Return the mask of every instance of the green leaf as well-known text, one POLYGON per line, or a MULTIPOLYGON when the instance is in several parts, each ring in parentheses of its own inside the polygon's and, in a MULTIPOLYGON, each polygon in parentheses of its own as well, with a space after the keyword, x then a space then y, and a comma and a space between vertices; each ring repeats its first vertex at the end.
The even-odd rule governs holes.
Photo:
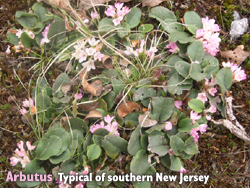
MULTIPOLYGON (((199 125, 196 121, 194 125, 192 125, 192 122, 190 118, 183 118, 185 119, 181 119, 178 124, 178 131, 187 132, 189 132, 191 129, 199 127, 199 125)), ((183 141, 183 138, 182 139, 183 141)))
POLYGON ((173 150, 175 155, 178 156, 179 156, 184 149, 185 146, 183 140, 177 136, 175 135, 174 135, 170 137, 170 145, 173 150))
POLYGON ((133 186, 136 188, 151 188, 151 183, 147 181, 142 181, 140 182, 133 182, 133 186))
POLYGON ((180 171, 180 170, 182 166, 180 158, 173 155, 171 157, 170 155, 171 163, 170 169, 174 171, 180 171))
POLYGON ((69 159, 70 159, 70 152, 68 148, 67 150, 66 150, 61 154, 57 156, 53 156, 49 158, 50 162, 53 164, 58 164, 69 159))
POLYGON ((117 79, 112 79, 111 81, 113 88, 113 90, 117 96, 122 90, 123 90, 125 86, 124 82, 121 81, 117 79))
POLYGON ((130 35, 129 34, 129 38, 130 40, 134 40, 138 41, 146 38, 145 37, 143 34, 139 33, 135 33, 130 35))
POLYGON ((178 73, 185 78, 189 76, 190 64, 184 61, 179 61, 175 63, 175 68, 178 73))
POLYGON ((201 18, 196 12, 192 11, 187 11, 184 16, 184 18, 185 24, 192 25, 196 26, 198 28, 202 28, 202 22, 201 18))
POLYGON ((128 149, 127 149, 129 154, 131 155, 135 155, 137 152, 138 151, 141 149, 142 149, 140 142, 140 132, 141 128, 139 125, 133 132, 131 135, 130 139, 128 143, 128 149))
POLYGON ((124 38, 126 36, 130 33, 130 28, 129 24, 128 24, 125 22, 123 22, 123 23, 117 26, 117 33, 120 38, 124 38))
POLYGON ((155 131, 150 134, 149 133, 148 140, 149 141, 148 150, 152 152, 153 153, 157 153, 155 154, 159 155, 159 157, 163 156, 167 154, 169 149, 168 143, 166 139, 162 133, 162 132, 155 131))
POLYGON ((152 109, 150 114, 150 118, 153 119, 157 120, 161 122, 163 122, 170 118, 173 112, 174 108, 174 100, 172 98, 154 97, 152 99, 152 106, 151 104, 152 109))
POLYGON ((68 159, 68 160, 62 163, 61 166, 60 172, 64 172, 63 173, 68 175, 70 172, 71 171, 73 171, 75 166, 75 161, 72 159, 68 159))
POLYGON ((193 155, 198 153, 199 152, 197 144, 195 143, 193 138, 191 137, 185 141, 185 147, 184 152, 185 152, 189 155, 193 155))
POLYGON ((102 174, 105 174, 104 181, 99 181, 96 183, 100 186, 105 187, 107 186, 112 182, 108 181, 108 176, 113 176, 115 175, 115 171, 111 171, 107 169, 109 168, 106 168, 106 169, 98 171, 97 171, 96 175, 102 176, 102 174))
POLYGON ((156 91, 152 88, 144 87, 142 87, 138 89, 134 92, 133 97, 133 101, 137 102, 138 101, 143 101, 144 99, 156 96, 156 91))
POLYGON ((65 24, 65 20, 58 19, 56 20, 50 24, 50 26, 48 34, 48 39, 50 39, 50 43, 48 43, 55 47, 57 47, 63 43, 66 39, 66 33, 65 24))
POLYGON ((142 175, 146 173, 149 169, 151 165, 148 161, 148 157, 145 150, 142 149, 138 151, 135 155, 136 156, 133 156, 130 166, 130 171, 135 175, 142 175))
POLYGON ((39 160, 46 160, 50 157, 58 154, 62 147, 62 139, 60 137, 53 135, 48 138, 50 139, 44 138, 43 138, 40 140, 35 152, 35 154, 39 160))
POLYGON ((189 55, 192 60, 192 61, 196 61, 201 62, 203 58, 204 54, 204 50, 203 45, 201 41, 196 41, 194 42, 188 46, 187 50, 187 54, 189 55))
POLYGON ((15 45, 19 45, 19 41, 20 41, 18 37, 14 34, 12 34, 8 32, 7 35, 7 40, 13 44, 15 45))
POLYGON ((99 145, 95 144, 90 145, 87 149, 87 156, 90 161, 92 161, 99 158, 101 154, 102 151, 99 145))
POLYGON ((49 129, 45 134, 43 138, 49 139, 50 137, 54 135, 55 136, 61 137, 60 138, 62 141, 62 146, 60 152, 56 155, 59 155, 66 150, 69 146, 71 142, 70 141, 70 136, 69 132, 65 131, 65 129, 61 128, 56 128, 52 129, 49 129))
POLYGON ((140 23, 141 19, 141 15, 142 13, 140 8, 136 7, 132 8, 131 8, 129 13, 126 15, 125 20, 129 25, 131 29, 135 27, 140 23))
MULTIPOLYGON (((33 159, 35 160, 32 160, 27 164, 23 173, 24 175, 37 174, 35 173, 39 174, 44 175, 42 174, 46 175, 46 170, 45 172, 44 168, 40 168, 39 163, 37 159, 33 159)), ((42 183, 41 181, 20 181, 20 177, 18 177, 16 182, 19 187, 34 187, 42 183)))
POLYGON ((111 18, 105 18, 101 20, 98 25, 98 29, 100 33, 106 33, 111 31, 115 29, 115 27, 113 23, 111 18))
POLYGON ((151 9, 150 14, 149 12, 149 16, 150 18, 154 18, 156 19, 160 22, 164 23, 165 22, 176 22, 177 20, 177 19, 174 13, 172 12, 168 9, 161 6, 157 6, 157 7, 151 9))
POLYGON ((52 87, 53 93, 54 94, 60 91, 62 86, 63 85, 71 82, 70 81, 70 80, 67 74, 65 73, 60 74, 56 79, 55 82, 54 82, 52 87))
POLYGON ((135 126, 139 124, 138 118, 140 114, 141 113, 135 112, 128 114, 124 119, 126 126, 126 127, 130 128, 135 126))
POLYGON ((102 141, 102 146, 105 150, 108 156, 114 159, 116 158, 118 154, 122 151, 122 152, 127 153, 127 146, 128 144, 126 140, 118 136, 114 135, 107 135, 102 141))
POLYGON ((15 15, 16 19, 21 25, 27 29, 31 29, 36 25, 37 21, 37 16, 34 14, 23 12, 21 11, 17 11, 15 15))
POLYGON ((163 29, 169 33, 176 32, 182 32, 184 31, 183 28, 182 24, 174 22, 169 22, 165 20, 164 21, 163 23, 162 21, 162 25, 163 29))
POLYGON ((29 48, 34 46, 38 46, 35 39, 30 38, 30 36, 25 32, 24 31, 21 35, 20 39, 21 43, 25 46, 23 47, 29 48))
POLYGON ((171 76, 176 73, 176 69, 173 67, 175 67, 175 63, 179 61, 183 61, 183 59, 182 59, 178 56, 176 55, 171 56, 168 60, 166 65, 165 63, 165 67, 164 70, 169 71, 167 74, 167 76, 171 76))
POLYGON ((51 19, 50 18, 50 17, 46 15, 47 13, 47 12, 46 8, 42 6, 44 4, 40 3, 35 3, 32 7, 32 9, 34 12, 38 17, 41 22, 45 22, 51 19))
POLYGON ((108 111, 112 109, 112 108, 115 104, 115 101, 116 95, 114 91, 112 91, 110 92, 102 98, 106 101, 107 105, 107 109, 108 111))
POLYGON ((193 99, 188 102, 188 106, 193 110, 198 113, 201 113, 204 108, 204 104, 203 101, 202 101, 198 99, 193 99))
POLYGON ((170 35, 170 41, 177 43, 176 42, 178 41, 182 44, 184 44, 195 41, 194 37, 190 37, 188 33, 184 32, 177 31, 175 32, 171 32, 170 35))
POLYGON ((66 126, 66 130, 69 131, 72 129, 77 129, 81 131, 83 134, 83 132, 87 133, 89 129, 86 123, 83 119, 77 117, 73 117, 69 119, 69 123, 68 124, 68 120, 65 125, 66 126), (68 127, 70 126, 71 128, 68 127))
POLYGON ((223 68, 217 72, 216 77, 216 81, 217 83, 221 88, 222 93, 224 93, 231 87, 233 80, 233 75, 231 69, 230 69, 226 67, 227 68, 223 68))
POLYGON ((197 81, 198 82, 204 79, 205 79, 205 74, 202 73, 202 71, 201 66, 197 63, 193 63, 191 64, 190 73, 190 77, 197 81))
POLYGON ((190 90, 192 88, 192 84, 193 80, 191 79, 183 80, 186 78, 184 78, 180 75, 178 73, 174 73, 176 74, 173 74, 170 78, 168 82, 168 84, 167 88, 169 93, 174 94, 176 93, 178 95, 183 94, 181 93, 185 90, 190 90))
POLYGON ((50 107, 52 106, 51 100, 50 97, 49 98, 45 92, 43 92, 39 94, 38 97, 38 105, 42 110, 46 110, 50 107))
POLYGON ((138 31, 144 34, 149 32, 155 27, 151 24, 142 24, 138 29, 138 31))

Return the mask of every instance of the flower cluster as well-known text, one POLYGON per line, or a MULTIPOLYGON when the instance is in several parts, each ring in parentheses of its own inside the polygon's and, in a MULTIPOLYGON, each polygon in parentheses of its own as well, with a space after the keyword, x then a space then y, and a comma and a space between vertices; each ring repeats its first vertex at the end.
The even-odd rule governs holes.
POLYGON ((20 109, 20 113, 23 115, 24 115, 29 112, 24 108, 29 108, 29 109, 32 114, 36 113, 36 107, 35 107, 33 99, 29 98, 29 100, 26 99, 26 100, 22 102, 22 109, 20 109))
POLYGON ((99 122, 101 123, 100 124, 96 124, 91 126, 90 128, 90 132, 93 133, 97 130, 101 128, 108 130, 111 134, 119 136, 118 127, 118 123, 115 121, 113 121, 114 117, 112 117, 108 115, 109 116, 104 117, 104 120, 104 121, 99 122), (106 126, 104 122, 105 121, 106 122, 106 126))
POLYGON ((133 56, 137 57, 142 53, 146 54, 149 58, 153 58, 155 55, 155 54, 158 50, 155 46, 151 46, 149 50, 146 50, 144 46, 145 46, 146 43, 144 39, 140 40, 140 43, 139 48, 133 49, 138 45, 139 41, 133 41, 132 39, 131 43, 131 47, 127 46, 126 47, 126 51, 125 49, 124 53, 129 56, 131 55, 135 55, 133 56))
POLYGON ((85 68, 89 71, 92 69, 95 69, 95 65, 94 63, 96 60, 101 61, 104 56, 100 51, 102 47, 102 44, 99 44, 100 40, 96 40, 93 36, 91 39, 90 37, 87 41, 83 40, 78 40, 76 45, 74 46, 75 50, 75 52, 73 55, 82 65, 85 68), (87 43, 91 46, 90 47, 86 47, 87 43), (89 60, 88 59, 87 61, 88 57, 90 57, 89 60), (84 62, 85 60, 86 62, 84 62), (83 62, 85 63, 81 63, 83 62), (92 60, 93 59, 95 60, 92 60))
MULTIPOLYGON (((24 145, 23 141, 21 141, 17 144, 18 148, 16 148, 14 156, 10 158, 10 163, 13 167, 14 166, 18 163, 20 162, 22 166, 22 168, 26 168, 25 167, 30 161, 29 157, 27 153, 24 149, 24 145)), ((37 146, 33 146, 32 147, 31 142, 27 141, 26 144, 28 150, 30 151, 35 149, 36 147, 37 146)))
POLYGON ((49 43, 50 41, 48 38, 48 34, 50 26, 50 25, 51 24, 47 25, 42 33, 43 38, 42 38, 40 42, 42 46, 44 43, 49 43))
POLYGON ((167 44, 165 48, 170 49, 167 51, 173 52, 171 53, 175 53, 179 51, 179 49, 177 45, 176 44, 176 43, 169 41, 169 42, 168 46, 167 44))
POLYGON ((244 69, 243 71, 242 68, 237 65, 238 64, 228 62, 226 63, 224 62, 222 63, 223 67, 226 67, 230 68, 233 74, 233 78, 234 82, 239 82, 246 79, 247 78, 247 74, 246 76, 244 69))
POLYGON ((219 50, 219 46, 221 39, 220 39, 218 31, 220 31, 219 25, 217 24, 215 24, 215 20, 213 19, 208 19, 208 17, 204 18, 202 18, 203 28, 196 31, 196 38, 202 41, 205 52, 214 56, 216 55, 216 54, 219 50))
POLYGON ((116 3, 115 2, 115 6, 109 5, 106 11, 105 12, 106 16, 114 18, 113 19, 112 21, 115 26, 119 25, 124 18, 124 16, 130 12, 130 10, 127 6, 123 7, 124 3, 118 3, 120 2, 116 3))

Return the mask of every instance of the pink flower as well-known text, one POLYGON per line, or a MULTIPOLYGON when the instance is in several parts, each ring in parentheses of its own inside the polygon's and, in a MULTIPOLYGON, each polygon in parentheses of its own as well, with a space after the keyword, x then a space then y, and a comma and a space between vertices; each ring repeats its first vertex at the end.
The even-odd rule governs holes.
POLYGON ((10 54, 11 53, 9 44, 8 46, 5 52, 7 53, 5 54, 10 54))
POLYGON ((200 119, 202 117, 197 114, 199 113, 197 113, 192 110, 190 113, 190 117, 192 121, 193 125, 195 122, 195 121, 200 119))
POLYGON ((228 62, 226 63, 224 62, 222 63, 223 67, 227 67, 230 68, 233 74, 233 79, 235 82, 239 82, 246 79, 247 77, 247 75, 246 75, 244 70, 236 64, 228 62))
POLYGON ((190 130, 190 133, 193 138, 194 138, 195 142, 198 142, 199 137, 198 132, 199 128, 194 128, 190 130))
POLYGON ((213 96, 215 96, 215 94, 217 91, 217 89, 213 87, 212 87, 208 89, 209 94, 213 96))
POLYGON ((123 19, 123 18, 124 17, 120 16, 116 18, 111 21, 113 22, 115 26, 119 25, 123 19))
POLYGON ((21 161, 21 158, 13 157, 10 158, 10 163, 13 167, 14 166, 19 162, 21 161))
POLYGON ((30 97, 28 102, 27 98, 24 102, 23 100, 22 106, 25 107, 33 107, 34 106, 34 102, 30 97))
POLYGON ((168 46, 167 44, 165 48, 169 48, 169 51, 173 53, 177 52, 179 49, 177 45, 176 44, 176 43, 169 41, 169 42, 168 46))
POLYGON ((104 54, 102 54, 102 53, 98 51, 98 53, 97 51, 94 55, 94 60, 96 60, 101 61, 104 56, 104 54))
POLYGON ((219 44, 221 40, 219 37, 219 33, 215 33, 221 30, 220 29, 218 25, 216 24, 214 19, 208 19, 208 17, 204 18, 202 18, 203 26, 203 28, 196 31, 196 38, 200 40, 203 44, 203 46, 205 50, 205 52, 214 56, 216 55, 216 54, 219 50, 219 44))
POLYGON ((86 166, 84 168, 83 174, 86 175, 89 173, 89 168, 90 167, 86 166))
POLYGON ((60 181, 59 188, 70 188, 70 185, 66 183, 65 185, 62 181, 61 183, 60 181))
POLYGON ((22 157, 26 155, 26 152, 23 150, 22 149, 20 150, 16 148, 15 153, 16 154, 20 157, 22 157))
POLYGON ((170 148, 168 152, 170 156, 174 155, 174 152, 172 148, 170 148))
POLYGON ((77 59, 78 59, 79 63, 80 63, 86 60, 87 59, 87 55, 84 50, 77 50, 73 56, 77 59))
POLYGON ((80 183, 76 185, 75 188, 84 188, 84 185, 81 183, 80 183))
POLYGON ((76 172, 72 171, 70 171, 70 175, 76 175, 76 172))
POLYGON ((25 168, 26 166, 30 161, 28 156, 26 155, 25 154, 23 158, 20 162, 22 166, 22 168, 25 168))
POLYGON ((30 149, 30 151, 35 149, 36 147, 37 146, 32 146, 30 141, 28 141, 27 140, 26 145, 28 149, 29 151, 30 149))
POLYGON ((208 100, 206 94, 204 93, 199 93, 197 99, 201 100, 204 104, 207 100, 208 100))
POLYGON ((170 122, 166 122, 165 127, 164 125, 165 130, 171 130, 172 128, 172 123, 170 122))
POLYGON ((40 42, 42 46, 44 43, 49 43, 50 41, 48 38, 48 34, 50 26, 50 25, 51 24, 47 25, 42 33, 43 38, 42 38, 40 42))
POLYGON ((82 62, 82 66, 86 68, 88 72, 89 71, 92 69, 94 69, 92 70, 96 69, 94 62, 94 60, 91 60, 91 61, 83 63, 82 62))
POLYGON ((97 45, 100 41, 101 40, 97 40, 93 37, 90 39, 89 37, 88 40, 89 45, 93 46, 92 47, 97 45))
POLYGON ((104 121, 108 124, 110 124, 114 118, 114 116, 110 116, 108 114, 105 118, 104 116, 104 121))
POLYGON ((19 141, 17 145, 20 150, 24 150, 23 145, 24 147, 24 145, 23 141, 19 141))
POLYGON ((213 113, 217 112, 216 111, 216 107, 212 105, 211 106, 208 110, 208 112, 213 113))
POLYGON ((205 116, 208 121, 210 121, 212 119, 211 116, 206 114, 206 116, 205 116))
POLYGON ((115 17, 116 13, 115 8, 114 6, 110 5, 105 12, 105 14, 109 17, 115 17))
POLYGON ((206 132, 206 130, 208 126, 207 124, 200 124, 199 127, 199 131, 202 133, 206 132))
POLYGON ((19 39, 20 38, 22 33, 23 33, 23 30, 22 29, 18 29, 16 35, 19 39))
POLYGON ((95 54, 96 50, 95 48, 89 47, 91 48, 86 48, 86 50, 85 50, 88 56, 91 56, 95 54))
POLYGON ((76 100, 80 100, 83 96, 82 93, 76 93, 74 96, 74 97, 76 100))
POLYGON ((180 109, 183 104, 183 102, 181 101, 174 101, 174 106, 179 109, 180 109))
POLYGON ((100 15, 98 15, 100 14, 95 11, 91 11, 91 17, 92 19, 96 19, 99 18, 100 15))
POLYGON ((117 10, 121 10, 124 4, 124 3, 117 2, 116 4, 115 2, 115 7, 117 10))
POLYGON ((18 111, 22 114, 20 115, 24 115, 28 113, 28 111, 24 108, 23 108, 18 111))
POLYGON ((150 58, 155 56, 155 53, 159 50, 155 47, 151 47, 147 52, 147 54, 150 58))
POLYGON ((186 173, 188 171, 184 168, 182 166, 179 172, 182 173, 186 173))

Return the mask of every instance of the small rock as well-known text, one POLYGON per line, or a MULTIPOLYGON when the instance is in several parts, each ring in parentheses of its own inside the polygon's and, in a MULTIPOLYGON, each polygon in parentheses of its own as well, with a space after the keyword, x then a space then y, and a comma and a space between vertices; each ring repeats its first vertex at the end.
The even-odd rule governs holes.
POLYGON ((234 20, 231 24, 230 32, 231 38, 231 40, 237 39, 238 38, 244 33, 247 31, 249 25, 248 24, 248 19, 246 18, 240 19, 240 14, 239 16, 238 12, 234 11, 233 18, 234 16, 234 20))

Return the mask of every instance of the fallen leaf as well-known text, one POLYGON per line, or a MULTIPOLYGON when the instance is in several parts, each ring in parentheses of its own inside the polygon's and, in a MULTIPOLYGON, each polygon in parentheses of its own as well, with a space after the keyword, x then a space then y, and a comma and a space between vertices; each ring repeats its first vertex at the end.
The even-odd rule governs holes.
POLYGON ((136 103, 132 101, 126 101, 128 102, 123 102, 118 106, 117 111, 118 115, 122 118, 129 114, 135 110, 136 110, 141 106, 136 103))
POLYGON ((237 63, 237 64, 241 64, 249 55, 250 57, 250 52, 244 51, 244 45, 240 45, 238 46, 237 46, 235 50, 231 50, 223 51, 220 52, 222 57, 228 58, 226 59, 229 60, 230 60, 237 63))
MULTIPOLYGON (((101 4, 105 4, 111 1, 112 0, 83 0, 85 1, 80 1, 80 3, 79 8, 82 9, 88 9, 94 6, 101 5, 101 4)), ((128 2, 132 0, 130 0, 119 0, 119 2, 128 2)))
POLYGON ((87 81, 85 77, 82 82, 83 89, 88 92, 92 94, 94 96, 100 96, 103 90, 102 82, 101 80, 97 80, 93 81, 90 85, 87 81))
POLYGON ((67 94, 71 89, 71 84, 70 83, 62 85, 61 89, 64 94, 67 95, 67 94))
POLYGON ((102 62, 105 68, 108 69, 113 69, 113 62, 111 57, 106 55, 104 55, 103 59, 102 57, 102 62))
POLYGON ((123 59, 118 63, 122 66, 125 67, 126 67, 130 64, 127 60, 123 59))
POLYGON ((101 106, 99 101, 97 101, 93 102, 84 104, 79 104, 78 106, 80 110, 88 112, 97 108, 100 108, 101 106))
POLYGON ((156 6, 165 1, 170 1, 168 0, 141 0, 143 8, 144 6, 148 6, 152 7, 156 6))
POLYGON ((141 126, 142 127, 151 127, 157 124, 158 121, 156 120, 152 120, 154 119, 149 118, 149 113, 151 112, 147 111, 143 114, 141 116, 140 114, 138 119, 141 126))
POLYGON ((13 94, 13 96, 9 96, 7 100, 8 100, 8 103, 10 103, 16 100, 16 98, 13 94))
POLYGON ((85 119, 94 118, 99 118, 103 117, 102 113, 98 112, 100 111, 95 110, 91 110, 87 116, 86 115, 85 119))

